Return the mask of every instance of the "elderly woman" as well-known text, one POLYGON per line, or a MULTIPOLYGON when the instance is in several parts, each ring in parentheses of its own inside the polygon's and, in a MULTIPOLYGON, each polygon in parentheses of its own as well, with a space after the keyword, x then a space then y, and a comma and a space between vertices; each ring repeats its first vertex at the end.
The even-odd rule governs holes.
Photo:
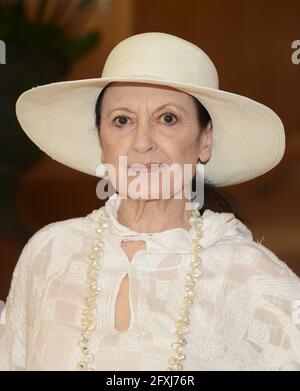
POLYGON ((113 190, 103 206, 82 217, 52 223, 39 230, 26 244, 15 268, 0 327, 0 369, 14 370, 300 370, 300 279, 288 266, 262 244, 254 242, 251 232, 238 217, 227 208, 220 212, 209 208, 209 189, 244 182, 267 172, 281 160, 284 150, 284 129, 278 116, 269 108, 248 98, 218 89, 218 77, 213 63, 200 48, 178 37, 162 33, 143 33, 128 38, 116 46, 107 59, 101 78, 54 83, 34 88, 22 94, 17 103, 17 116, 25 132, 43 150, 59 162, 83 172, 104 178, 113 190), (191 176, 181 175, 185 165, 192 167, 191 176), (196 197, 204 193, 204 204, 191 196, 196 187, 196 197), (203 189, 197 179, 205 170, 203 189), (165 187, 171 191, 164 197, 165 187))

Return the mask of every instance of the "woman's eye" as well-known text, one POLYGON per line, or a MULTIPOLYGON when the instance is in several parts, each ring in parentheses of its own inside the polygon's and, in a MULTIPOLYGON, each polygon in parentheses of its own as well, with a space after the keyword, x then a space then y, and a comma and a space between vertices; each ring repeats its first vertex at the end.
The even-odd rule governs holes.
POLYGON ((166 123, 168 124, 172 124, 174 123, 174 119, 177 120, 177 116, 175 114, 171 113, 165 113, 160 117, 163 117, 164 118, 166 123))
POLYGON ((123 116, 118 116, 114 118, 113 122, 116 123, 116 126, 120 127, 126 124, 126 122, 128 118, 129 117, 123 116))

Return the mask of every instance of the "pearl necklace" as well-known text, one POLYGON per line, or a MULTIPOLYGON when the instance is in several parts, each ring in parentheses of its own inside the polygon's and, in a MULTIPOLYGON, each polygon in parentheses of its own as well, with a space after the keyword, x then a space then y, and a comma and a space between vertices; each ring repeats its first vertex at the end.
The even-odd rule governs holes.
MULTIPOLYGON (((96 306, 96 302, 100 289, 98 282, 98 272, 100 268, 101 259, 104 253, 103 233, 108 224, 108 216, 104 208, 101 208, 98 219, 98 225, 96 229, 99 239, 89 255, 91 263, 88 269, 87 275, 89 282, 89 288, 90 292, 89 296, 85 298, 86 307, 82 311, 81 326, 82 324, 81 339, 77 342, 82 352, 82 359, 77 362, 75 369, 82 371, 95 371, 96 369, 90 365, 95 361, 94 355, 90 353, 88 345, 90 339, 91 333, 95 328, 95 316, 92 312, 96 306)), ((168 361, 168 370, 183 370, 183 362, 185 355, 182 351, 187 342, 183 335, 189 333, 190 320, 189 315, 193 304, 195 293, 195 279, 199 278, 201 274, 200 267, 201 261, 200 254, 201 248, 200 241, 202 237, 202 219, 198 209, 193 210, 189 221, 195 233, 193 236, 193 256, 189 269, 185 276, 185 289, 186 293, 183 299, 183 305, 180 313, 181 317, 175 322, 176 329, 175 334, 177 340, 171 344, 176 354, 170 357, 168 361)))

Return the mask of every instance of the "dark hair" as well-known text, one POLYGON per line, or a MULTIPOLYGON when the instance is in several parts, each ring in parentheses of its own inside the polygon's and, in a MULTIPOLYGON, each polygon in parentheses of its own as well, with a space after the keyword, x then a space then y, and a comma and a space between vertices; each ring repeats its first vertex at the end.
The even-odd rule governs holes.
MULTIPOLYGON (((235 201, 232 197, 227 194, 226 197, 217 189, 217 187, 210 183, 204 183, 204 195, 203 206, 199 210, 202 216, 205 209, 209 209, 215 212, 220 212, 218 213, 227 212, 232 213, 241 221, 245 224, 249 223, 249 220, 237 214, 235 201), (230 201, 226 199, 230 197, 230 201), (235 204, 234 208, 232 205, 235 204)), ((198 99, 191 95, 193 99, 197 109, 197 117, 201 130, 206 129, 210 121, 213 122, 207 110, 198 99)), ((98 131, 100 142, 102 144, 101 137, 100 129, 101 117, 101 111, 103 98, 106 90, 110 84, 102 89, 97 98, 95 108, 95 123, 98 131)), ((196 187, 196 176, 194 176, 192 180, 192 191, 195 191, 196 187)))

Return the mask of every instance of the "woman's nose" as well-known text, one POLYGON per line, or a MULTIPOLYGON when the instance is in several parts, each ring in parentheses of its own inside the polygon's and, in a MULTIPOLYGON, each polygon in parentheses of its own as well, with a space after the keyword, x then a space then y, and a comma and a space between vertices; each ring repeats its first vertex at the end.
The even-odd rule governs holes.
POLYGON ((148 121, 146 120, 137 125, 134 137, 133 148, 137 151, 142 153, 145 152, 154 146, 154 143, 152 130, 150 125, 148 121))

